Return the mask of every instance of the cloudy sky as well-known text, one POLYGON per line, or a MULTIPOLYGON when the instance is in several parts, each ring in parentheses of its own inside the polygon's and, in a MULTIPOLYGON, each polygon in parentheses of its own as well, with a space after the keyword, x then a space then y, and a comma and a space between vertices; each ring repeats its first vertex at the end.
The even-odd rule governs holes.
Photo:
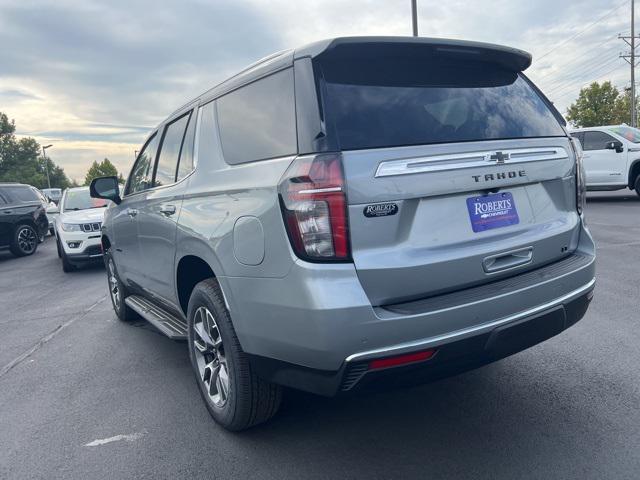
MULTIPOLYGON (((108 157, 127 174, 135 152, 150 129, 175 108, 251 62, 273 52, 323 38, 346 35, 411 35, 410 0, 175 0, 171 2, 158 0, 0 0, 0 109, 16 121, 19 134, 32 136, 42 143, 54 143, 49 155, 73 178, 82 179, 91 161, 108 157)), ((420 36, 446 37, 500 43, 530 51, 535 61, 527 73, 564 112, 582 86, 592 81, 611 80, 617 87, 629 86, 629 66, 617 56, 627 49, 617 35, 630 32, 630 0, 607 0, 558 1, 553 0, 418 0, 420 36)))

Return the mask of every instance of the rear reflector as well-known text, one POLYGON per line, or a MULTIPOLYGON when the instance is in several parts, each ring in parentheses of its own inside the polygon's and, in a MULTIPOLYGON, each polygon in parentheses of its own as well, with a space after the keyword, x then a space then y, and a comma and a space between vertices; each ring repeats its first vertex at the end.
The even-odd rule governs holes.
POLYGON ((438 350, 435 349, 429 350, 391 357, 374 360, 369 363, 369 370, 373 370, 403 365, 428 360, 432 358, 438 350))

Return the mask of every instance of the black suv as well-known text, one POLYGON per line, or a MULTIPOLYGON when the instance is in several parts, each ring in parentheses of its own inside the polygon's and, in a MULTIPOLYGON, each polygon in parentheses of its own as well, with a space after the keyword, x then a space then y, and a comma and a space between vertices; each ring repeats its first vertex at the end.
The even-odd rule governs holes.
POLYGON ((38 243, 43 239, 48 227, 48 222, 45 209, 34 187, 27 185, 15 183, 0 183, 0 251, 8 248, 15 256, 26 256, 35 253, 38 243))

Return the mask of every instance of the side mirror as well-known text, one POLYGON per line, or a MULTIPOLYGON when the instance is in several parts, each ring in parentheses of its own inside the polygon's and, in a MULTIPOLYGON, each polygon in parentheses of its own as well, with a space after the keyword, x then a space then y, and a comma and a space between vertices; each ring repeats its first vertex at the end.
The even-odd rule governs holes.
POLYGON ((58 214, 59 212, 59 208, 58 206, 54 204, 47 208, 46 211, 47 214, 58 214))
POLYGON ((90 185, 90 196, 93 198, 97 198, 110 200, 117 204, 121 204, 121 198, 119 192, 119 186, 117 177, 113 176, 107 177, 100 177, 93 179, 90 185))
POLYGON ((606 144, 605 148, 607 149, 614 150, 618 153, 622 153, 624 150, 622 142, 618 141, 611 141, 606 144))

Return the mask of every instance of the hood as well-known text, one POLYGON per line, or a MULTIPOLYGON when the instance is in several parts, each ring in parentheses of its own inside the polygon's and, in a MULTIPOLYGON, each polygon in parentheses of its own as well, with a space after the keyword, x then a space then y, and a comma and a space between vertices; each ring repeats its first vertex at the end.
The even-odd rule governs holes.
POLYGON ((67 211, 59 215, 60 220, 65 223, 83 223, 102 222, 106 208, 94 208, 96 209, 91 209, 75 211, 67 211))

